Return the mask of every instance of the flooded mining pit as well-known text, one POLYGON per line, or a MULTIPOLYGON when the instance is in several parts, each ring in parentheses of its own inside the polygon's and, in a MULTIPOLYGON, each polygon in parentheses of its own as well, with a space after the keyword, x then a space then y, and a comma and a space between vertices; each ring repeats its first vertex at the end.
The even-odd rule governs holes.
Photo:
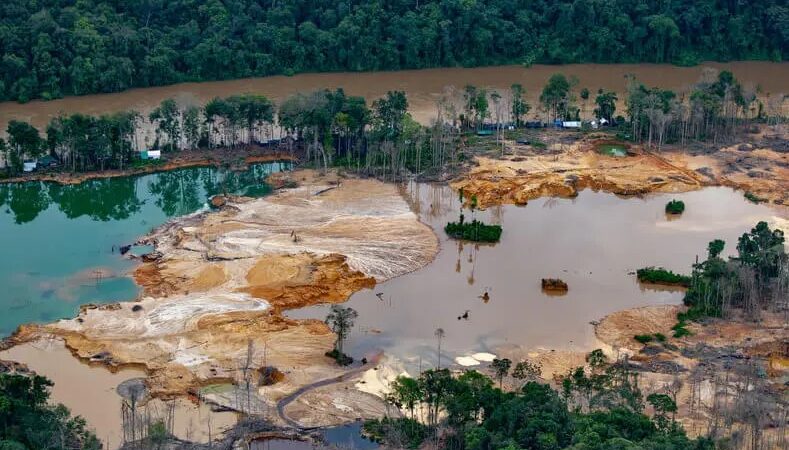
MULTIPOLYGON (((355 387, 369 392, 383 387, 387 378, 437 365, 435 329, 443 328, 442 361, 468 367, 487 362, 507 345, 569 356, 598 346, 591 322, 617 311, 648 305, 675 305, 681 303, 682 291, 638 284, 632 272, 650 264, 685 274, 709 241, 720 237, 727 242, 726 254, 732 254, 736 239, 760 220, 781 221, 781 211, 746 201, 740 192, 724 187, 623 197, 585 189, 572 198, 540 197, 523 206, 499 205, 465 215, 504 226, 501 243, 482 245, 448 239, 442 230, 447 221, 456 220, 461 206, 457 192, 445 185, 411 183, 400 187, 369 181, 330 178, 300 179, 302 187, 259 200, 240 199, 229 203, 222 211, 190 217, 159 230, 155 241, 164 258, 146 266, 168 287, 161 298, 152 297, 139 303, 86 309, 78 318, 28 330, 30 336, 47 335, 62 339, 83 359, 105 351, 120 368, 116 373, 83 364, 60 345, 60 349, 30 343, 11 348, 0 356, 25 363, 61 386, 52 396, 86 417, 101 438, 113 442, 120 427, 119 398, 113 387, 130 378, 147 377, 153 391, 172 395, 213 379, 233 379, 251 339, 268 364, 285 370, 285 382, 257 391, 272 402, 307 384, 342 374, 323 354, 332 345, 333 337, 322 322, 329 307, 320 303, 344 301, 360 313, 346 348, 356 357, 383 351, 387 356, 377 381, 364 374, 367 386, 355 387), (567 294, 558 298, 541 292, 541 278, 561 278, 570 286, 567 294), (688 207, 680 219, 668 221, 663 212, 666 200, 682 199, 688 207), (101 399, 84 406, 82 398, 66 395, 80 385, 90 386, 101 399), (65 363, 79 371, 79 381, 66 377, 65 363), (147 366, 146 373, 126 365, 147 366), (231 305, 241 302, 241 311, 231 305)), ((308 403, 295 404, 297 413, 332 396, 331 391, 313 393, 308 403)), ((190 405, 182 414, 196 424, 205 411, 190 405)), ((306 413, 309 424, 320 425, 322 420, 306 413)), ((158 286, 142 284, 146 293, 153 294, 158 286)), ((334 405, 339 414, 355 406, 334 405)))

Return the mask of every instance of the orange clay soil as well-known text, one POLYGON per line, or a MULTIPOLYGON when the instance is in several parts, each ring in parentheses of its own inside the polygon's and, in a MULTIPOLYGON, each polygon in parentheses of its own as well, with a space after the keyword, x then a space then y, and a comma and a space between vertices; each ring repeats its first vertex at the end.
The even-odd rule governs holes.
POLYGON ((9 345, 49 335, 61 337, 77 357, 110 367, 139 366, 149 373, 148 383, 154 397, 184 394, 206 384, 237 379, 249 348, 254 349, 253 370, 263 365, 262 353, 265 347, 266 364, 285 372, 285 380, 277 386, 277 395, 285 395, 302 386, 343 372, 324 353, 331 349, 336 337, 325 323, 314 320, 294 320, 283 317, 283 310, 316 304, 341 302, 360 289, 373 287, 375 283, 413 271, 429 263, 438 251, 437 239, 429 227, 420 223, 394 185, 368 180, 344 179, 333 173, 325 175, 302 171, 291 175, 300 186, 262 199, 230 198, 220 210, 185 217, 167 224, 142 240, 154 244, 158 256, 138 267, 134 277, 143 288, 145 297, 137 302, 84 307, 77 318, 42 326, 24 326, 9 341, 9 345))
POLYGON ((690 191, 706 186, 723 185, 750 192, 775 205, 789 205, 789 154, 776 152, 767 148, 757 148, 750 144, 724 148, 712 153, 694 156, 676 149, 668 149, 661 152, 649 151, 640 146, 628 147, 628 156, 622 157, 607 156, 598 151, 599 145, 610 142, 609 138, 593 135, 571 144, 552 144, 545 151, 507 141, 511 155, 500 158, 481 156, 475 158, 476 165, 452 183, 454 190, 463 189, 466 197, 476 196, 480 208, 504 203, 521 204, 542 196, 574 197, 581 190, 588 188, 624 195, 636 195, 654 192, 665 193, 690 191))

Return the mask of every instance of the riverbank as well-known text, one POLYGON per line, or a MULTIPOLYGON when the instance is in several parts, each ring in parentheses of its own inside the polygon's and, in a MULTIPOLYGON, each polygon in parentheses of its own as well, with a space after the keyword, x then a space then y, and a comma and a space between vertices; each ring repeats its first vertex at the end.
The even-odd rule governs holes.
POLYGON ((165 159, 156 161, 151 160, 143 166, 131 167, 123 170, 117 169, 100 171, 84 172, 53 171, 37 172, 6 178, 0 178, 0 184, 22 183, 33 181, 51 182, 66 185, 80 184, 88 180, 136 176, 165 172, 179 169, 201 167, 229 167, 233 170, 245 170, 251 164, 285 161, 290 162, 297 162, 296 158, 291 154, 257 146, 245 146, 236 148, 226 148, 191 150, 164 154, 165 159))
POLYGON ((693 152, 674 146, 667 146, 660 151, 646 149, 643 145, 618 143, 627 149, 626 156, 608 156, 600 148, 613 142, 611 135, 604 133, 543 133, 538 136, 545 141, 542 146, 519 144, 514 141, 505 141, 506 151, 503 155, 490 152, 477 155, 466 175, 462 175, 451 184, 454 189, 463 191, 467 199, 475 196, 480 207, 504 204, 525 204, 530 200, 546 196, 573 198, 583 189, 599 190, 625 196, 642 195, 652 193, 679 193, 695 190, 708 186, 727 186, 748 193, 750 197, 775 207, 785 215, 789 212, 789 155, 785 149, 772 149, 771 144, 789 141, 786 129, 779 127, 767 127, 760 139, 736 145, 693 152))
MULTIPOLYGON (((700 78, 704 69, 729 70, 746 86, 759 86, 764 96, 789 92, 789 63, 783 62, 740 61, 723 63, 705 62, 693 67, 681 67, 668 64, 606 64, 534 65, 527 67, 516 65, 472 68, 452 68, 372 72, 366 73, 352 72, 305 74, 198 83, 183 83, 169 86, 133 89, 119 93, 78 96, 49 101, 36 100, 23 104, 12 102, 0 102, 0 133, 5 132, 8 121, 13 119, 26 121, 43 130, 50 120, 63 112, 99 115, 133 109, 146 116, 163 100, 171 98, 182 104, 204 104, 213 98, 246 93, 262 94, 278 103, 292 94, 316 90, 343 88, 348 95, 363 96, 369 103, 393 90, 403 90, 408 97, 409 111, 420 124, 427 125, 435 118, 437 101, 447 89, 460 91, 467 85, 508 90, 513 83, 520 83, 525 90, 526 100, 533 106, 533 114, 537 114, 540 93, 550 76, 557 72, 578 79, 578 89, 585 88, 594 93, 600 89, 616 92, 618 97, 617 111, 625 111, 626 75, 632 74, 647 86, 673 90, 679 93, 687 91, 700 78)), ((589 113, 594 107, 590 100, 582 114, 589 113)))

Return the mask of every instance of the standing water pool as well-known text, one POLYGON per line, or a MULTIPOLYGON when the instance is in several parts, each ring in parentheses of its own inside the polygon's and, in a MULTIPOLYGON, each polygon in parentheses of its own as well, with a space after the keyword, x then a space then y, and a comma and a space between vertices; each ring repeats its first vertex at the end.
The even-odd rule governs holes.
MULTIPOLYGON (((449 239, 443 229, 448 220, 457 221, 461 208, 457 194, 444 185, 410 184, 403 192, 424 223, 434 228, 442 247, 435 260, 425 268, 356 293, 346 304, 360 313, 346 347, 356 358, 379 349, 405 363, 409 370, 434 365, 437 359, 435 330, 443 328, 442 361, 484 352, 494 353, 499 346, 511 344, 528 348, 587 351, 596 344, 592 322, 617 311, 640 306, 682 303, 683 291, 639 284, 634 271, 645 266, 661 266, 679 273, 689 273, 696 257, 705 257, 708 242, 718 238, 726 240, 726 255, 735 253, 737 238, 761 220, 771 221, 776 212, 768 207, 747 202, 739 192, 726 188, 710 188, 686 193, 624 198, 587 189, 574 199, 542 198, 531 201, 525 206, 506 205, 475 212, 463 211, 467 221, 473 218, 503 225, 501 241, 495 244, 477 244, 449 239), (541 278, 560 278, 570 286, 564 296, 542 291, 541 278), (669 220, 664 213, 665 203, 675 197, 688 205, 680 219, 669 220)), ((286 312, 289 317, 324 319, 329 308, 325 305, 286 312)))
MULTIPOLYGON (((264 195, 271 190, 263 181, 268 174, 285 169, 289 163, 264 163, 250 166, 247 171, 233 172, 210 167, 182 169, 146 175, 89 180, 76 185, 63 185, 46 182, 31 182, 0 185, 0 287, 0 334, 8 336, 18 325, 29 322, 47 322, 76 314, 80 304, 132 300, 138 295, 138 288, 128 274, 135 265, 134 261, 119 254, 119 246, 130 244, 171 218, 195 212, 207 207, 207 199, 218 192, 257 196, 264 195)), ((131 253, 142 253, 145 249, 133 249, 131 253)))

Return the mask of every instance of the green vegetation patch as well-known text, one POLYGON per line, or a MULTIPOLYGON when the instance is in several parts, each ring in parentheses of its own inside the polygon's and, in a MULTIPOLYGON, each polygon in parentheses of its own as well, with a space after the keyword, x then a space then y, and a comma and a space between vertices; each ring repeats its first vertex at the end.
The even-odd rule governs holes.
POLYGON ((642 282, 690 287, 691 277, 689 276, 678 274, 664 268, 646 267, 637 270, 637 279, 642 282))
POLYGON ((668 214, 682 214, 685 209, 685 205, 683 201, 679 200, 672 200, 666 204, 665 211, 668 214))
MULTIPOLYGON (((587 355, 588 368, 578 366, 561 379, 561 393, 546 384, 529 381, 510 391, 505 391, 486 375, 471 369, 460 374, 444 369, 426 370, 416 378, 401 376, 394 380, 387 401, 403 411, 405 417, 367 421, 364 427, 365 434, 391 448, 417 448, 429 440, 435 443, 431 448, 477 450, 500 449, 646 449, 669 448, 676 450, 711 450, 715 447, 706 438, 690 439, 673 417, 678 405, 669 395, 653 394, 645 398, 652 412, 650 417, 644 413, 645 399, 631 365, 619 361, 611 363, 600 349, 587 355)), ((510 360, 500 360, 488 367, 498 380, 509 376, 510 360)), ((513 373, 512 378, 522 380, 521 374, 513 373)))
POLYGON ((332 350, 327 352, 324 355, 335 360, 339 366, 347 366, 353 363, 354 359, 348 355, 344 353, 339 352, 336 348, 332 350))
POLYGON ((380 444, 386 444, 389 436, 400 436, 402 440, 400 442, 405 448, 412 449, 418 449, 427 437, 429 430, 427 426, 414 419, 409 418, 395 419, 386 417, 381 419, 370 420, 364 423, 363 428, 363 434, 371 440, 380 444))
POLYGON ((0 374, 0 419, 3 425, 0 429, 0 449, 66 449, 99 450, 104 447, 82 418, 72 416, 66 406, 50 404, 50 388, 54 385, 51 381, 43 377, 35 375, 0 374))
POLYGON ((471 222, 463 222, 462 217, 460 222, 449 222, 445 227, 445 231, 451 238, 460 239, 478 242, 499 242, 502 232, 502 227, 499 225, 488 225, 475 219, 471 222))
POLYGON ((634 339, 640 343, 645 344, 655 341, 662 343, 665 343, 667 339, 665 335, 661 333, 657 333, 653 334, 646 334, 634 335, 634 339))
POLYGON ((745 198, 750 201, 757 204, 767 202, 767 199, 760 197, 753 193, 749 191, 746 191, 744 195, 745 198))

